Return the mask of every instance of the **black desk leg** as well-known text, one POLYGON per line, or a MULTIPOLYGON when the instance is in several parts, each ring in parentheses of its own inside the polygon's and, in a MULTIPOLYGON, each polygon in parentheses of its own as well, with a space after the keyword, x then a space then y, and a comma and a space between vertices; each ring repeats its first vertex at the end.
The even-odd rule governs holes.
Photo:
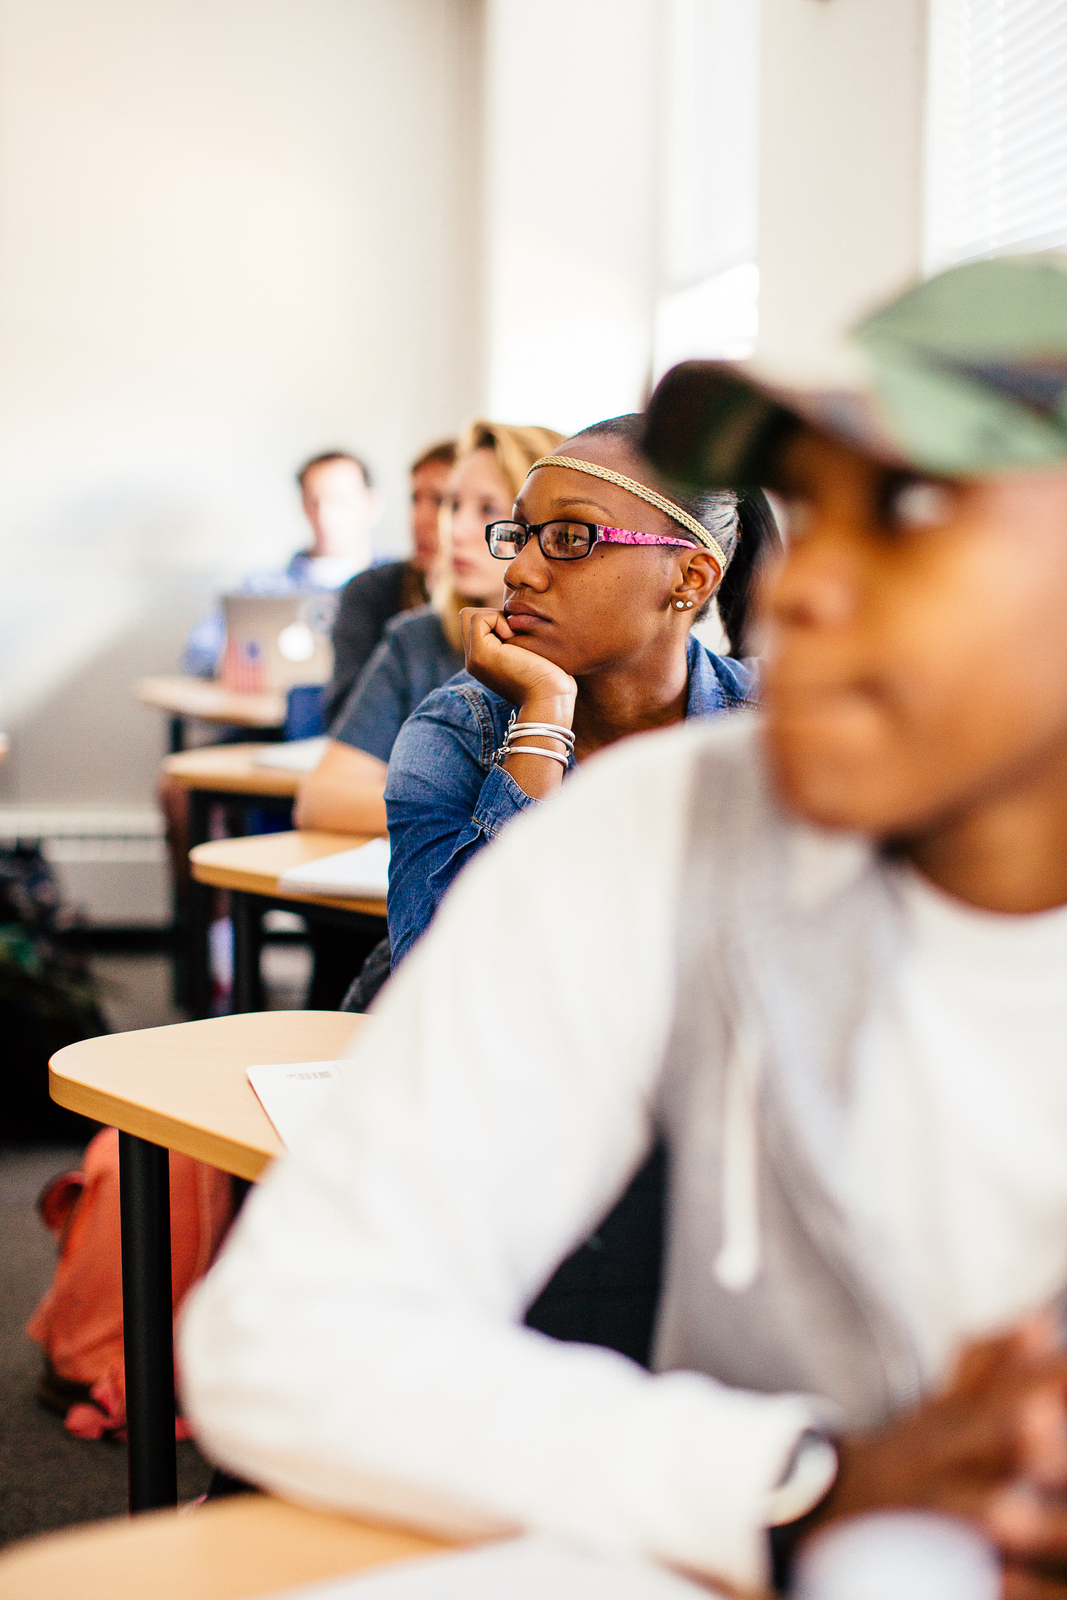
MULTIPOLYGON (((212 887, 191 879, 188 892, 185 952, 190 1015, 194 1019, 210 1017, 213 1013, 209 939, 216 892, 212 887)), ((191 849, 209 839, 212 798, 203 791, 191 790, 190 794, 189 841, 191 849)))
POLYGON ((129 1501, 131 1514, 177 1504, 169 1179, 169 1151, 121 1131, 119 1136, 122 1280, 129 1475, 129 1501))
POLYGON ((232 1007, 235 1014, 263 1010, 263 989, 261 972, 262 936, 262 902, 260 897, 242 892, 231 891, 231 912, 234 940, 234 969, 232 1007))

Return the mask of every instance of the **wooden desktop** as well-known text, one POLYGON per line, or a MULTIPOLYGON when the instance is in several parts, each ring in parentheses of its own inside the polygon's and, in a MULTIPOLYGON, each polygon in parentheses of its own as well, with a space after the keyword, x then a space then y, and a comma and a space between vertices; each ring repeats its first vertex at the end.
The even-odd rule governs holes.
POLYGON ((269 1496, 252 1495, 212 1502, 186 1511, 159 1511, 130 1520, 111 1521, 34 1539, 0 1554, 0 1600, 199 1600, 254 1600, 391 1564, 440 1554, 452 1547, 433 1538, 395 1528, 378 1527, 338 1515, 299 1508, 269 1496))

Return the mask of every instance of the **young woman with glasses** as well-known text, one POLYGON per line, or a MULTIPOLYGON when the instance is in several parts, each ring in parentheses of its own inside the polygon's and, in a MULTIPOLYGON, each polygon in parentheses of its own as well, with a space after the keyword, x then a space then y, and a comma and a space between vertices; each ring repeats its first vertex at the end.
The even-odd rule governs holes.
POLYGON ((532 467, 516 500, 512 520, 492 522, 485 531, 489 554, 503 564, 504 608, 462 612, 467 671, 427 697, 401 730, 391 755, 385 792, 391 847, 389 923, 394 968, 424 930, 455 875, 512 817, 553 795, 578 763, 625 736, 743 707, 755 691, 754 673, 738 659, 718 657, 691 635, 692 624, 706 615, 716 594, 732 652, 743 656, 750 588, 761 558, 778 539, 766 498, 725 492, 679 495, 662 484, 640 454, 638 416, 602 422, 560 445, 532 467))

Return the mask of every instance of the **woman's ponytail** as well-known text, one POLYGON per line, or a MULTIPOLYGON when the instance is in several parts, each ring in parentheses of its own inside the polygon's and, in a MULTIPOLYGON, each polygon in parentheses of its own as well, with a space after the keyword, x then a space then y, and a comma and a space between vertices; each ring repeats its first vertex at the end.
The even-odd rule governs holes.
POLYGON ((769 501, 761 488, 741 491, 738 496, 738 541, 717 593, 718 606, 722 625, 728 639, 732 657, 742 658, 747 654, 746 638, 755 583, 764 560, 781 547, 780 535, 769 501))

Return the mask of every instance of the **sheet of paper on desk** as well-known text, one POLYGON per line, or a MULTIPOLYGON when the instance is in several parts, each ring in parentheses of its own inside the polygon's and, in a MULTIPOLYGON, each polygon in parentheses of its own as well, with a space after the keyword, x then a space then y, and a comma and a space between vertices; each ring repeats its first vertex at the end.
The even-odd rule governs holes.
POLYGON ((278 880, 280 884, 325 895, 361 897, 385 897, 388 887, 389 843, 387 838, 374 838, 364 845, 330 855, 283 872, 278 880))
POLYGON ((247 1077, 264 1110, 286 1148, 291 1149, 307 1123, 331 1091, 336 1081, 342 1074, 345 1063, 337 1061, 253 1065, 246 1068, 247 1077))
POLYGON ((254 760, 253 765, 257 767, 304 772, 311 772, 319 763, 329 742, 327 735, 280 743, 264 750, 254 760))
POLYGON ((601 1559, 539 1537, 529 1536, 451 1554, 412 1561, 293 1592, 286 1600, 708 1600, 709 1590, 661 1569, 601 1559))

